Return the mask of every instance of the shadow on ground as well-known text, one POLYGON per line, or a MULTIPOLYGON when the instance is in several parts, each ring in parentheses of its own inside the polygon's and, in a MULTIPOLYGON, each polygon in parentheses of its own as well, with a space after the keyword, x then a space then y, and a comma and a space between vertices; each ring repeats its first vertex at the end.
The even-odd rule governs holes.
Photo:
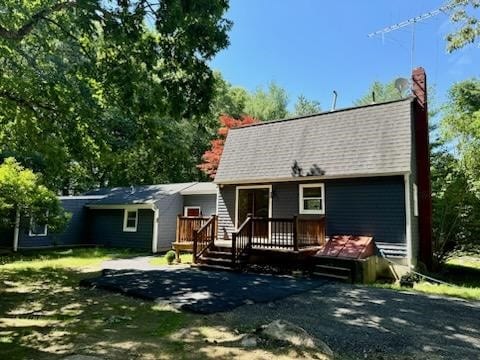
POLYGON ((206 314, 227 311, 244 304, 271 302, 277 300, 322 286, 328 282, 324 280, 316 279, 298 279, 286 276, 279 276, 238 273, 223 271, 203 271, 198 269, 188 268, 175 271, 147 271, 125 270, 121 271, 107 270, 103 276, 91 279, 85 279, 80 283, 84 286, 92 286, 146 300, 156 301, 195 313, 206 314))

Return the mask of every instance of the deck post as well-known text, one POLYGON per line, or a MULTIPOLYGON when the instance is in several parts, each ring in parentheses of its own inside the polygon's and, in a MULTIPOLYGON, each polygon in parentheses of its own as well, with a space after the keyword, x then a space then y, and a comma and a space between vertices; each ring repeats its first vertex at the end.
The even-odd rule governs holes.
POLYGON ((196 264, 197 258, 197 234, 198 236, 197 230, 194 230, 193 233, 193 246, 192 250, 193 256, 192 260, 193 264, 196 264))
POLYGON ((250 248, 252 243, 254 228, 254 222, 253 215, 251 216, 249 216, 249 221, 250 223, 248 237, 248 246, 246 247, 250 248))
POLYGON ((294 216, 293 219, 292 231, 293 233, 293 243, 294 251, 298 251, 298 216, 294 216))
POLYGON ((212 219, 211 236, 211 241, 214 242, 215 238, 216 228, 217 220, 216 215, 212 215, 213 221, 212 219))
POLYGON ((232 263, 235 267, 236 259, 236 241, 237 233, 235 232, 233 233, 232 234, 232 263))

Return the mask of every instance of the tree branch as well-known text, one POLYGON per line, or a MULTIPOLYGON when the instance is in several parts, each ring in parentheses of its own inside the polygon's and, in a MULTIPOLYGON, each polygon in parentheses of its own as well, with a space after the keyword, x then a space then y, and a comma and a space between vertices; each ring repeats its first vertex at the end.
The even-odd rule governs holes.
POLYGON ((13 102, 20 106, 22 106, 27 108, 34 112, 36 112, 37 108, 45 110, 50 111, 56 112, 57 110, 54 108, 48 105, 36 103, 31 101, 27 99, 22 98, 14 94, 10 93, 6 91, 0 91, 0 98, 3 98, 13 102))
POLYGON ((53 13, 61 10, 65 8, 76 4, 76 0, 69 0, 69 1, 57 3, 49 8, 41 10, 33 15, 30 20, 23 25, 17 30, 10 30, 0 25, 0 37, 11 40, 21 40, 30 33, 39 22, 47 16, 53 13))

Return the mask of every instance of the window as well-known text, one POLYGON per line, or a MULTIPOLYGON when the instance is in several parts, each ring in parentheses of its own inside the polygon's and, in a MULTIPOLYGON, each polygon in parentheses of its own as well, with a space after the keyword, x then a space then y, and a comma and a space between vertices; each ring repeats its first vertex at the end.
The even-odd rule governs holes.
POLYGON ((418 188, 416 184, 413 184, 413 197, 414 207, 413 212, 414 210, 414 216, 418 216, 418 188))
POLYGON ((299 206, 299 210, 300 214, 325 214, 324 201, 324 184, 300 184, 299 187, 299 199, 300 203, 299 206))
POLYGON ((30 219, 30 224, 29 235, 30 237, 37 236, 46 236, 48 232, 47 224, 45 223, 37 223, 34 218, 33 215, 30 219))
POLYGON ((138 209, 132 210, 125 209, 124 216, 124 222, 123 231, 126 232, 136 232, 137 230, 138 216, 138 209))
POLYGON ((201 208, 198 206, 185 206, 184 209, 184 216, 193 217, 197 217, 201 216, 201 208))

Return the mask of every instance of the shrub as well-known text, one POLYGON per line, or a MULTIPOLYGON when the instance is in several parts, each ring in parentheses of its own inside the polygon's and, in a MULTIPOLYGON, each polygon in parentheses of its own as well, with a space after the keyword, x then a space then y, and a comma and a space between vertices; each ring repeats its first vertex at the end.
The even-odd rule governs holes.
POLYGON ((171 250, 167 252, 165 256, 166 259, 168 264, 171 265, 175 259, 176 258, 176 254, 175 251, 171 250))
POLYGON ((409 272, 401 277, 400 280, 400 286, 405 287, 413 288, 414 284, 418 282, 420 279, 420 277, 414 273, 413 272, 409 272))

